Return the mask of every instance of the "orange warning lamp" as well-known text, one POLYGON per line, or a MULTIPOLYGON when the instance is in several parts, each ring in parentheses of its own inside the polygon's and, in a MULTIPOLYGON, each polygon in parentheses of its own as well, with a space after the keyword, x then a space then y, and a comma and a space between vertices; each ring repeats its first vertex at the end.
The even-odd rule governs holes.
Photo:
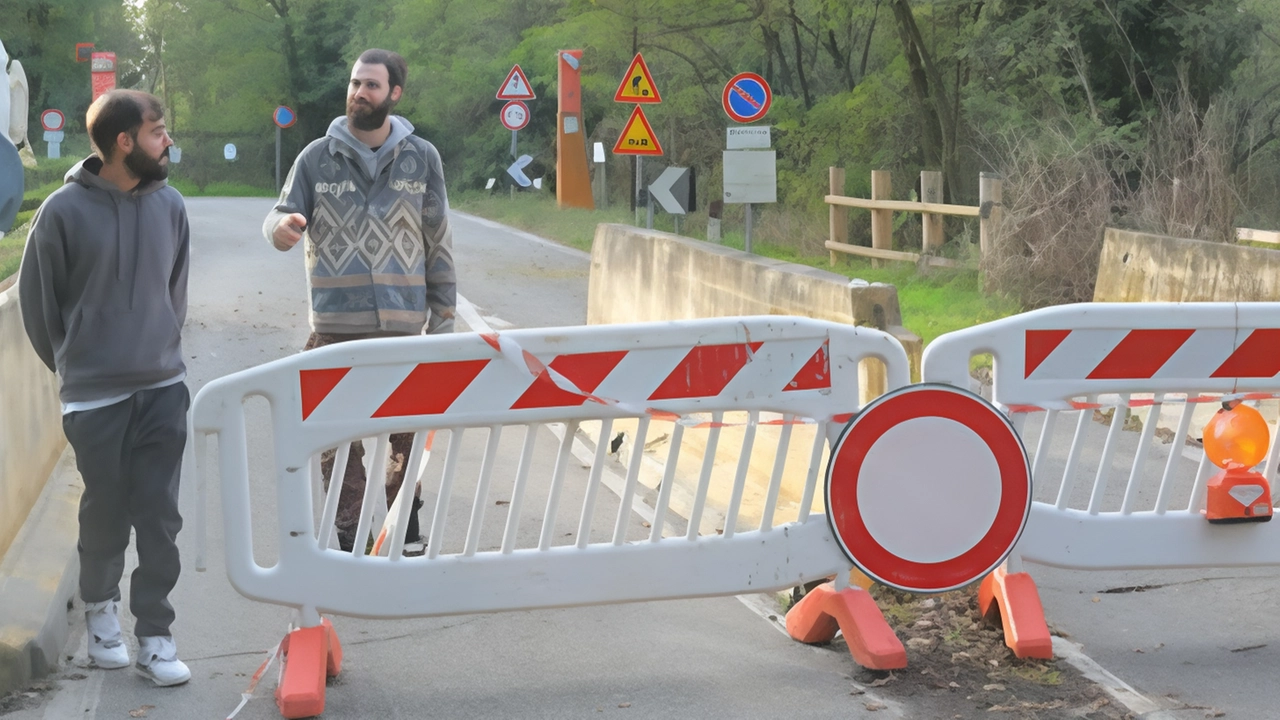
POLYGON ((1268 425, 1257 410, 1235 402, 1223 402, 1223 408, 1216 413, 1205 426, 1203 436, 1204 450, 1210 461, 1223 469, 1207 482, 1206 518, 1212 523, 1229 523, 1269 521, 1272 515, 1271 490, 1268 482, 1262 474, 1251 470, 1265 458, 1270 441, 1268 425))

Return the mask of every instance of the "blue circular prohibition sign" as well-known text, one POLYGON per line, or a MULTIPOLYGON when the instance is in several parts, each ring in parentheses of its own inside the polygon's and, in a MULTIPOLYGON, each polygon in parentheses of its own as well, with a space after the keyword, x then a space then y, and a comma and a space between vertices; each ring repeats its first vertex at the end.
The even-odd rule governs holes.
POLYGON ((284 106, 278 106, 273 113, 273 121, 281 128, 288 128, 296 122, 296 116, 290 107, 284 106))
POLYGON ((722 96, 724 111, 737 122, 752 122, 761 118, 767 113, 772 99, 771 91, 766 81, 761 77, 753 73, 742 73, 732 78, 726 85, 722 96))

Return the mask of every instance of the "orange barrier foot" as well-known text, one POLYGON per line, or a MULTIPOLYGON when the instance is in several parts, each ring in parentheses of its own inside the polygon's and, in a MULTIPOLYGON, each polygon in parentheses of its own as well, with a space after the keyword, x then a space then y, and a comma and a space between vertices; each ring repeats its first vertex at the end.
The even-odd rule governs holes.
POLYGON ((994 622, 996 614, 1002 622, 1006 644, 1018 658, 1030 658, 1051 659, 1053 655, 1052 642, 1037 589, 1031 577, 1025 572, 1009 573, 1002 566, 984 578, 979 587, 978 596, 980 612, 987 621, 994 622))
POLYGON ((335 676, 341 671, 342 651, 331 623, 325 618, 320 626, 298 629, 289 633, 283 644, 283 671, 280 684, 275 693, 277 704, 283 717, 292 720, 320 715, 324 711, 326 682, 327 677, 335 676))
POLYGON ((907 663, 905 648, 889 626, 868 592, 853 586, 836 592, 832 583, 826 583, 811 590, 786 614, 786 625, 789 635, 798 641, 811 644, 831 641, 837 630, 842 631, 854 661, 864 667, 876 670, 888 670, 905 668, 907 663))
POLYGON ((326 628, 328 644, 326 663, 326 675, 330 678, 335 677, 340 674, 341 670, 343 657, 341 645, 338 639, 336 632, 328 619, 322 619, 322 626, 326 628))

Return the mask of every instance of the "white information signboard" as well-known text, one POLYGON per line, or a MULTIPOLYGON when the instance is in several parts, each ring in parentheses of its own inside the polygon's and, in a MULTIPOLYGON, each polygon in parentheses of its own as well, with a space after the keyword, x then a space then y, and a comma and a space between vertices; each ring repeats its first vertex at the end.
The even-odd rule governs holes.
POLYGON ((776 203, 776 151, 744 150, 730 150, 723 152, 724 202, 737 204, 754 203, 776 203))

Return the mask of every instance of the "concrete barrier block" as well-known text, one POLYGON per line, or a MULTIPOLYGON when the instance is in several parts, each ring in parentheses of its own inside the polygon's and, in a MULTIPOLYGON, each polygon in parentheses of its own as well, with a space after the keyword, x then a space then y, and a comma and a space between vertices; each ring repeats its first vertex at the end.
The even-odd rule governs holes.
POLYGON ((1193 302, 1280 301, 1280 251, 1268 249, 1135 232, 1108 228, 1105 233, 1093 298, 1094 302, 1193 302))
POLYGON ((83 487, 72 453, 67 449, 0 563, 0 695, 22 687, 56 669, 69 635, 68 606, 77 588, 78 558, 76 551, 79 500, 83 487))
POLYGON ((4 388, 0 395, 0 555, 4 554, 28 516, 67 443, 62 429, 57 376, 46 368, 31 348, 23 327, 16 285, 0 291, 0 388, 4 388))

